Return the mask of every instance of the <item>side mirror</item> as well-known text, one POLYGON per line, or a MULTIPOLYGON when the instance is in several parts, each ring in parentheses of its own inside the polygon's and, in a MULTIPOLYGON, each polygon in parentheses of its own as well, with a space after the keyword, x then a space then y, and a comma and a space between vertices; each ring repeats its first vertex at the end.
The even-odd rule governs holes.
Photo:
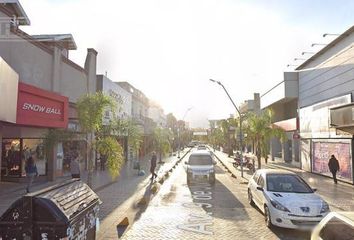
POLYGON ((218 163, 215 161, 213 161, 213 165, 216 165, 218 163))
POLYGON ((312 188, 313 192, 316 192, 317 190, 317 188, 312 188))
POLYGON ((257 190, 261 191, 265 191, 264 190, 262 187, 258 186, 257 185, 257 190))
POLYGON ((183 163, 186 165, 188 165, 189 164, 187 160, 186 162, 183 163))

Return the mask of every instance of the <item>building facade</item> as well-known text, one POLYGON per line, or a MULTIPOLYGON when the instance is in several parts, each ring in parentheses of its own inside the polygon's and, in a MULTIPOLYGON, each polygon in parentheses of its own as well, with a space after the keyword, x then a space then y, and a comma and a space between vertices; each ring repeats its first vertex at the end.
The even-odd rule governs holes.
MULTIPOLYGON (((84 94, 96 91, 96 62, 97 52, 93 49, 88 49, 84 68, 68 59, 68 51, 77 48, 71 35, 59 35, 31 36, 20 30, 21 25, 29 25, 30 21, 18 1, 5 1, 0 5, 0 35, 1 39, 0 44, 1 69, 0 74, 1 89, 9 89, 6 109, 0 109, 1 174, 2 180, 19 181, 25 176, 24 165, 26 160, 31 154, 34 158, 41 177, 51 180, 63 174, 68 164, 67 153, 72 150, 73 143, 66 148, 64 142, 56 146, 54 156, 46 156, 44 152, 43 139, 48 129, 57 128, 69 128, 79 130, 75 105, 78 98, 84 94)), ((81 146, 82 142, 79 138, 76 144, 81 146)), ((85 150, 80 155, 85 160, 85 150)), ((87 165, 82 161, 82 169, 87 165)))
POLYGON ((338 159, 340 164, 339 179, 348 182, 353 183, 353 145, 354 123, 354 97, 354 28, 353 26, 314 55, 297 68, 299 76, 299 102, 298 104, 299 110, 301 145, 301 167, 305 170, 331 177, 327 164, 329 159, 332 154, 338 159))
POLYGON ((148 117, 153 120, 156 124, 158 126, 164 128, 167 126, 166 115, 164 114, 164 110, 156 103, 150 100, 149 102, 148 117))
POLYGON ((297 108, 299 91, 298 90, 298 72, 285 72, 283 75, 284 79, 261 96, 261 109, 272 109, 274 114, 273 119, 273 124, 281 128, 285 131, 287 138, 285 142, 281 143, 280 139, 274 138, 270 141, 270 148, 271 160, 277 160, 300 167, 299 152, 299 144, 298 129, 299 131, 297 108))

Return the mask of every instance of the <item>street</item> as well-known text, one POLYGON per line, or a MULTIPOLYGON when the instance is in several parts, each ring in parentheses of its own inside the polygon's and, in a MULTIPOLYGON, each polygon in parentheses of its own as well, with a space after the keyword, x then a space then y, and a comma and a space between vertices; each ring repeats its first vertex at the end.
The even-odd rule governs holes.
POLYGON ((234 179, 225 170, 219 162, 216 166, 216 182, 214 186, 203 182, 193 183, 189 186, 186 183, 185 165, 182 163, 176 169, 171 176, 162 186, 159 192, 153 199, 146 210, 126 233, 122 239, 236 239, 309 239, 311 234, 299 231, 276 228, 270 230, 265 225, 263 215, 256 209, 248 204, 247 199, 247 184, 240 184, 239 179, 234 179))

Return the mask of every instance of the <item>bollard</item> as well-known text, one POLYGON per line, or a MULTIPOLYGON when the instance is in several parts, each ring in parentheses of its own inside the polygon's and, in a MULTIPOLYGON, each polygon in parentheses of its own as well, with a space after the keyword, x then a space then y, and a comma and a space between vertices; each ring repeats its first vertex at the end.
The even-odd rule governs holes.
POLYGON ((126 217, 117 225, 117 229, 118 237, 119 238, 123 235, 125 231, 128 227, 129 225, 129 221, 127 217, 126 217))

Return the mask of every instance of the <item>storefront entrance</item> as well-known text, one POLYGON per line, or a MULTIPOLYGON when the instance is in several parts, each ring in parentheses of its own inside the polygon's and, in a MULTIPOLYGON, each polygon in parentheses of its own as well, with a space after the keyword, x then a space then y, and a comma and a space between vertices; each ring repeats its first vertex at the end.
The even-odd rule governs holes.
POLYGON ((25 167, 26 162, 31 155, 37 167, 38 173, 41 176, 47 176, 47 168, 48 162, 45 153, 43 143, 43 139, 33 139, 15 138, 10 139, 2 139, 2 151, 1 162, 2 160, 1 169, 1 179, 6 180, 14 180, 18 178, 26 176, 25 167))

